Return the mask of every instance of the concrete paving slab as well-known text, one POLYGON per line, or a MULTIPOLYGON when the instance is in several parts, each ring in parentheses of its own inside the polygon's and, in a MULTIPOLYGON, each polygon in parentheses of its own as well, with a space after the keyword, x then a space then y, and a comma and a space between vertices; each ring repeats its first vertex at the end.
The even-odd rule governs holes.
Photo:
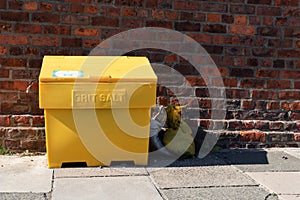
POLYGON ((279 195, 279 200, 300 200, 300 195, 279 195))
POLYGON ((159 193, 151 182, 150 177, 135 176, 137 177, 103 177, 81 178, 65 178, 55 179, 52 197, 53 200, 78 200, 86 199, 93 200, 115 200, 113 199, 120 200, 118 199, 127 200, 138 200, 142 199, 149 200, 160 200, 162 199, 159 193))
POLYGON ((50 194, 48 193, 0 193, 0 200, 49 200, 50 198, 50 194))
POLYGON ((174 167, 166 168, 159 168, 161 169, 153 168, 146 168, 150 174, 150 176, 158 187, 163 189, 174 188, 202 187, 208 187, 217 186, 215 187, 224 186, 252 186, 259 185, 253 181, 253 180, 246 176, 236 169, 230 166, 212 166, 208 167, 180 167, 172 168, 174 167))
POLYGON ((212 154, 210 154, 205 157, 200 159, 201 158, 194 158, 179 160, 174 161, 174 159, 162 158, 153 157, 149 156, 149 162, 148 167, 164 167, 168 166, 173 167, 178 167, 197 166, 212 166, 223 165, 227 164, 223 160, 216 156, 212 154))
POLYGON ((0 178, 1 182, 0 187, 0 193, 9 192, 24 192, 43 193, 47 193, 51 191, 53 170, 47 168, 46 157, 44 156, 32 156, 34 157, 28 156, 11 156, 5 155, 0 157, 0 178))
POLYGON ((236 150, 229 150, 221 151, 217 153, 218 157, 224 159, 228 164, 233 165, 243 171, 248 172, 254 172, 277 171, 300 171, 300 160, 295 157, 290 155, 291 154, 285 153, 282 149, 281 151, 277 150, 266 150, 248 149, 250 150, 244 149, 238 149, 236 150))
POLYGON ((245 173, 248 175, 252 178, 259 183, 263 185, 272 191, 273 191, 277 194, 295 194, 300 195, 300 172, 253 172, 249 173, 245 173))
POLYGON ((79 177, 101 177, 120 176, 141 176, 148 175, 148 173, 145 168, 107 168, 109 167, 102 168, 99 167, 95 168, 66 168, 54 169, 54 178, 79 177))
POLYGON ((284 151, 285 152, 299 159, 300 159, 300 148, 285 148, 284 151))
POLYGON ((193 188, 177 189, 161 190, 162 195, 167 199, 172 200, 183 200, 181 199, 190 200, 230 200, 234 199, 245 200, 261 200, 266 199, 267 195, 268 196, 267 200, 276 200, 279 198, 276 196, 270 195, 270 193, 260 187, 255 186, 253 187, 229 187, 207 188, 193 188))

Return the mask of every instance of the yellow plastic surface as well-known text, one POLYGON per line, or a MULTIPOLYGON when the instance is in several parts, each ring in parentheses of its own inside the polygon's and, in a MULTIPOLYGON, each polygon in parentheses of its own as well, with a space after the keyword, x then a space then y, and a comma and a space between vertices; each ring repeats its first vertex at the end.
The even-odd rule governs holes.
MULTIPOLYGON (((148 151, 150 124, 150 108, 155 105, 156 97, 156 84, 157 78, 147 58, 143 57, 117 57, 95 56, 91 57, 79 56, 44 56, 39 82, 40 108, 44 108, 45 116, 46 140, 48 163, 49 168, 57 168, 61 167, 62 163, 79 162, 86 162, 88 166, 102 166, 113 161, 134 161, 136 165, 146 165, 148 158, 148 151), (104 159, 104 163, 96 159, 80 139, 75 124, 72 110, 76 110, 76 113, 83 116, 87 115, 91 109, 95 109, 97 120, 105 135, 111 141, 111 146, 107 145, 99 145, 98 151, 104 159), (131 119, 125 118, 121 122, 127 124, 127 120, 132 120, 139 126, 145 127, 137 133, 128 134, 115 121, 112 110, 120 116, 126 116, 126 111, 130 113, 131 119), (120 153, 114 150, 114 145, 128 153, 120 153)), ((89 119, 85 120, 87 134, 95 131, 89 119)))

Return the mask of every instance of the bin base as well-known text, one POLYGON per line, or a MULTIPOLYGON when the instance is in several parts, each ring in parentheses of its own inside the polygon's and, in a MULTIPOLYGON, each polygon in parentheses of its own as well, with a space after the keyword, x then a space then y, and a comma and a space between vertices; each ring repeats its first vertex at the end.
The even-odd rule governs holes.
MULTIPOLYGON (((45 114, 46 130, 46 143, 48 162, 48 168, 59 168, 63 167, 64 163, 86 163, 86 167, 109 166, 113 163, 118 162, 126 162, 131 161, 137 166, 143 166, 147 165, 148 161, 148 138, 142 138, 128 137, 127 140, 119 140, 121 141, 129 146, 140 147, 138 155, 131 155, 130 152, 126 155, 120 155, 116 152, 108 152, 107 149, 103 148, 103 155, 105 155, 110 159, 105 161, 105 164, 95 158, 86 148, 77 134, 73 119, 72 110, 66 110, 48 109, 44 110, 45 114)), ((98 114, 101 116, 108 116, 105 110, 101 110, 98 114)), ((114 132, 116 136, 121 138, 125 134, 116 133, 114 132)), ((144 112, 149 112, 146 108, 144 112)), ((82 112, 86 112, 83 109, 82 112)))

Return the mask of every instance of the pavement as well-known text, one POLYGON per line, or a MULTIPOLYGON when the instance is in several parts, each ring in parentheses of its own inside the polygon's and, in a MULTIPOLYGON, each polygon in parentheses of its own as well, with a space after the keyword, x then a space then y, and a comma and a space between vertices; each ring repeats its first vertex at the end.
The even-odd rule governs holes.
POLYGON ((99 167, 67 168, 47 169, 46 155, 38 156, 0 155, 0 200, 24 199, 33 200, 48 200, 105 199, 122 199, 127 200, 141 199, 145 200, 178 199, 230 200, 234 199, 243 200, 273 200, 277 199, 286 200, 300 200, 300 148, 273 148, 269 149, 227 149, 213 152, 203 159, 188 159, 174 162, 169 167, 155 167, 154 163, 164 162, 166 160, 157 160, 149 158, 150 167, 99 167))

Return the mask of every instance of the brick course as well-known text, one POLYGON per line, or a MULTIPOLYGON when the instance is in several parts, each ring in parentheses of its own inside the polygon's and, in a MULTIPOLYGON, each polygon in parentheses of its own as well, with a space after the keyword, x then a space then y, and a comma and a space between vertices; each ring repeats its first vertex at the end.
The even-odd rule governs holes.
MULTIPOLYGON (((151 1, 135 0, 108 0, 104 1, 86 0, 42 1, 35 0, 25 1, 15 1, 5 0, 0 2, 0 146, 17 151, 27 150, 38 151, 45 151, 43 111, 38 108, 38 75, 44 55, 86 55, 101 42, 113 35, 133 28, 150 27, 161 27, 179 31, 189 36, 189 41, 196 41, 209 53, 223 77, 218 77, 218 72, 205 69, 200 75, 190 63, 174 53, 155 49, 137 50, 127 55, 145 55, 153 62, 168 65, 185 76, 185 80, 179 79, 171 82, 167 76, 159 78, 162 84, 158 87, 157 100, 160 104, 167 105, 176 96, 182 104, 187 104, 200 113, 202 118, 191 115, 187 111, 185 118, 198 121, 201 126, 208 128, 210 124, 223 124, 222 132, 220 141, 227 141, 225 147, 246 147, 248 143, 257 146, 294 146, 300 143, 300 118, 300 17, 299 0, 221 0, 211 1, 155 0, 151 1), (215 98, 222 97, 218 89, 223 85, 225 86, 226 104, 226 119, 211 119, 211 113, 214 109, 210 92, 215 92, 215 98), (26 94, 26 89, 32 83, 30 91, 26 94), (211 74, 211 77, 203 74, 211 74)), ((170 38, 162 35, 157 39, 145 34, 136 38, 141 37, 164 42, 170 38)), ((193 52, 192 46, 182 45, 181 50, 193 52)), ((197 55, 193 58, 195 62, 204 61, 202 55, 197 55)), ((111 48, 114 44, 106 43, 105 48, 111 48)), ((171 38, 175 42, 181 38, 171 38)), ((120 47, 126 43, 119 42, 120 47)), ((164 73, 170 74, 171 70, 164 73)))

